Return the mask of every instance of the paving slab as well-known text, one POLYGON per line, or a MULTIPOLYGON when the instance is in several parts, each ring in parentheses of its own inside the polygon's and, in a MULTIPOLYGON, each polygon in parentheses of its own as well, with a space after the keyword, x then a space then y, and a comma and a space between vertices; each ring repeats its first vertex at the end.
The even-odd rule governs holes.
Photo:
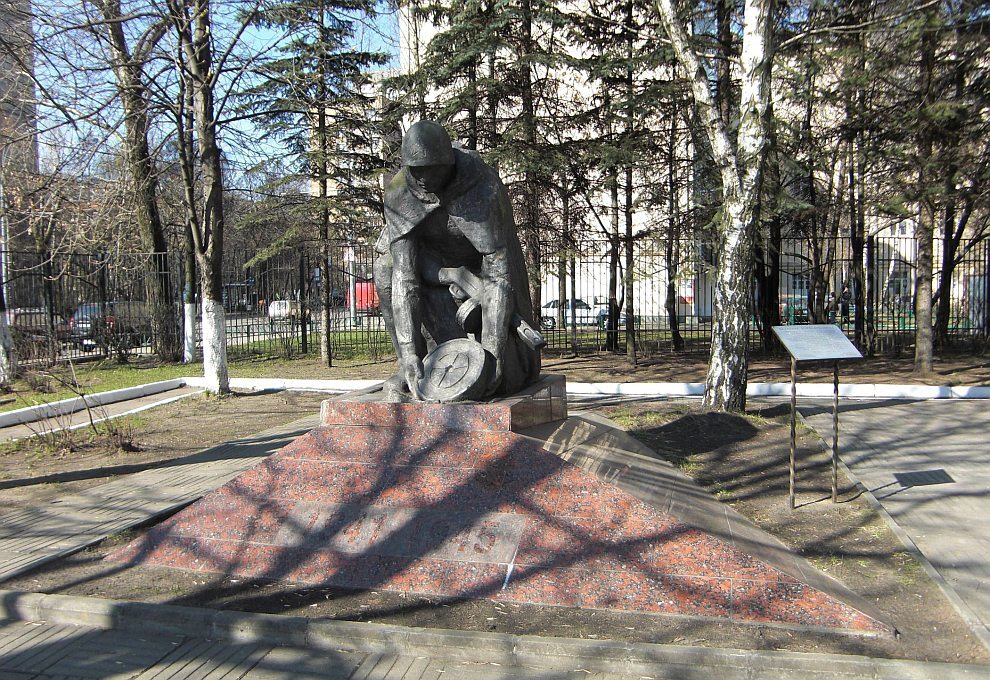
POLYGON ((168 514, 189 503, 253 466, 317 424, 318 417, 314 414, 288 424, 268 429, 252 436, 215 446, 167 465, 123 477, 115 481, 62 497, 44 505, 28 507, 0 516, 0 581, 30 570, 44 563, 72 553, 102 540, 108 536, 168 514))
MULTIPOLYGON (((987 466, 990 430, 990 403, 984 400, 882 401, 846 402, 840 404, 839 454, 853 475, 868 490, 958 597, 951 598, 983 641, 990 646, 990 521, 990 470, 987 466)), ((798 407, 803 417, 830 445, 832 428, 831 405, 806 402, 798 407)))
POLYGON ((88 598, 0 591, 0 678, 30 678, 36 680, 66 680, 78 678, 202 679, 241 678, 252 680, 375 678, 387 680, 446 680, 466 678, 473 680, 639 680, 654 678, 748 680, 755 678, 830 680, 842 678, 877 678, 887 680, 990 679, 990 667, 986 666, 879 659, 860 656, 729 649, 512 635, 499 633, 404 628, 385 624, 324 621, 266 614, 228 613, 167 605, 154 605, 88 598), (244 626, 268 633, 264 636, 244 638, 244 626), (157 610, 171 623, 164 628, 155 619, 157 610), (140 620, 126 614, 129 608, 140 611, 140 620), (303 635, 281 635, 301 628, 303 635))

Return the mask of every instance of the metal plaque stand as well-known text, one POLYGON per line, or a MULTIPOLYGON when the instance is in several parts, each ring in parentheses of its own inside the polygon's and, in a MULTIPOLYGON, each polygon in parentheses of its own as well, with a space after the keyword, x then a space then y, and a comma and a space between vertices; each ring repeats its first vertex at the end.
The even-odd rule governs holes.
POLYGON ((862 355, 852 344, 839 327, 831 324, 796 326, 776 326, 772 329, 791 356, 790 375, 791 379, 790 408, 789 499, 789 509, 795 509, 796 465, 796 401, 797 367, 799 362, 831 362, 833 369, 833 423, 831 461, 831 494, 833 503, 838 501, 838 424, 839 362, 862 359, 862 355))

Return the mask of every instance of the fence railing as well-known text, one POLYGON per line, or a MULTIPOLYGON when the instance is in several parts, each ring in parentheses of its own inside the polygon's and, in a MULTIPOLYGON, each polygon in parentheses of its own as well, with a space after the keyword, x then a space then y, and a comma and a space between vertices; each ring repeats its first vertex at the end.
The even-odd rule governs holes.
MULTIPOLYGON (((35 253, 5 252, 7 278, 3 283, 8 319, 21 361, 42 363, 113 354, 166 354, 182 346, 181 291, 185 265, 182 256, 68 254, 48 257, 35 253)), ((629 309, 635 319, 635 347, 639 354, 707 353, 711 331, 713 265, 710 251, 692 240, 668 244, 662 241, 636 242, 631 282, 622 257, 613 269, 607 241, 548 244, 541 255, 538 310, 549 352, 594 353, 610 346, 625 349, 629 309), (622 308, 611 331, 607 322, 612 275, 619 277, 614 296, 622 308)), ((391 344, 380 315, 372 278, 374 254, 371 247, 334 244, 321 272, 321 249, 301 246, 261 260, 244 251, 226 252, 222 292, 230 357, 319 353, 325 327, 334 363, 351 364, 377 360, 391 355, 391 344)), ((874 238, 865 249, 862 277, 854 276, 854 258, 848 238, 817 244, 801 239, 784 239, 779 245, 779 258, 763 258, 766 280, 776 281, 776 295, 754 296, 751 343, 760 348, 765 306, 774 303, 779 323, 835 322, 854 338, 857 318, 867 327, 874 350, 883 352, 912 344, 915 327, 913 308, 916 244, 911 237, 874 238), (861 278, 863 313, 857 315, 855 287, 861 278)), ((987 242, 964 243, 946 290, 949 340, 963 350, 986 341, 990 284, 987 242)), ((937 257, 935 287, 940 285, 941 259, 937 257)))

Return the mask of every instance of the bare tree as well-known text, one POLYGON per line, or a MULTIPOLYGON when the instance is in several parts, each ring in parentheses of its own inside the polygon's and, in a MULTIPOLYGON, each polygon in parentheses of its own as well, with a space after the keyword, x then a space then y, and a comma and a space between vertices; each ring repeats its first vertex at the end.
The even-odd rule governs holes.
MULTIPOLYGON (((256 8, 245 12, 221 53, 213 55, 217 30, 212 18, 210 0, 167 0, 168 13, 176 42, 176 62, 181 83, 176 102, 178 113, 176 117, 187 213, 187 221, 200 275, 204 372, 208 390, 219 395, 230 392, 226 350, 225 313, 222 302, 222 274, 224 227, 224 169, 219 136, 221 122, 219 114, 226 97, 217 100, 222 76, 230 77, 225 68, 256 8)), ((225 85, 228 95, 233 85, 225 85)))
POLYGON ((165 231, 158 204, 158 178, 155 160, 149 138, 150 120, 148 111, 150 98, 146 83, 145 69, 152 57, 152 53, 168 26, 163 17, 155 17, 140 34, 133 47, 129 44, 125 29, 127 22, 119 0, 93 0, 92 4, 99 13, 99 19, 88 25, 101 42, 106 45, 107 57, 116 81, 117 98, 123 111, 123 150, 132 186, 135 222, 142 239, 143 248, 149 255, 145 280, 152 324, 152 342, 156 354, 165 361, 175 361, 179 354, 178 320, 172 300, 172 285, 165 231))

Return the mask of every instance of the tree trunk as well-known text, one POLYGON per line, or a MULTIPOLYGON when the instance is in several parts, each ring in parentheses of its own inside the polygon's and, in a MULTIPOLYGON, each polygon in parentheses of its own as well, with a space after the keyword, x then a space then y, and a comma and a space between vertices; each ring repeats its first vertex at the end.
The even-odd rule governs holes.
POLYGON ((859 142, 859 134, 849 143, 849 186, 848 184, 851 255, 851 267, 848 284, 855 308, 854 317, 854 343, 861 348, 865 346, 865 304, 864 287, 865 212, 862 174, 863 170, 859 142))
POLYGON ((520 18, 522 35, 519 58, 520 63, 519 67, 521 112, 524 140, 526 150, 523 170, 525 203, 524 210, 525 222, 521 227, 528 273, 531 300, 534 309, 542 308, 542 269, 538 217, 539 191, 537 170, 534 166, 536 149, 536 122, 535 99, 533 88, 533 76, 529 60, 533 52, 533 20, 531 0, 523 0, 521 6, 522 14, 520 18))
POLYGON ((209 0, 192 0, 189 5, 181 5, 175 0, 169 3, 178 32, 183 56, 184 76, 188 81, 199 152, 200 200, 193 224, 193 236, 200 273, 204 372, 208 390, 218 395, 230 392, 226 348, 225 315, 222 303, 222 267, 224 220, 222 155, 218 142, 214 100, 215 74, 213 70, 211 43, 211 20, 209 0), (193 11, 191 20, 186 13, 190 5, 193 11))
POLYGON ((186 229, 184 260, 183 300, 184 318, 183 364, 193 363, 196 359, 197 312, 196 297, 196 262, 195 247, 190 225, 187 224, 186 229))
MULTIPOLYGON (((157 176, 148 138, 147 93, 143 81, 143 59, 141 55, 132 55, 126 41, 122 11, 118 0, 106 0, 99 5, 103 15, 118 95, 124 114, 125 133, 124 148, 129 175, 133 184, 135 220, 145 250, 150 254, 145 266, 145 288, 149 306, 153 351, 164 361, 176 361, 179 356, 178 318, 175 313, 167 243, 157 201, 158 187, 157 176)), ((157 35, 145 36, 152 45, 157 39, 157 35)))
POLYGON ((625 94, 626 98, 625 109, 625 127, 624 132, 627 157, 625 171, 625 200, 624 205, 625 227, 625 259, 626 269, 625 284, 626 358, 633 367, 637 363, 634 278, 635 274, 633 220, 634 209, 633 202, 634 188, 633 147, 635 134, 634 85, 634 75, 632 67, 634 56, 633 2, 626 0, 626 51, 625 94))
POLYGON ((678 174, 676 162, 677 116, 671 116, 667 150, 669 162, 668 183, 668 233, 665 245, 665 258, 667 273, 665 308, 671 335, 672 348, 676 353, 684 350, 684 341, 679 329, 676 286, 679 273, 679 254, 677 249, 680 239, 679 213, 677 196, 678 186, 678 174))
POLYGON ((331 286, 329 261, 330 257, 330 213, 328 201, 329 197, 327 165, 329 149, 329 141, 327 137, 326 110, 324 106, 318 106, 317 118, 316 142, 318 146, 318 157, 315 161, 315 172, 319 195, 319 229, 320 261, 319 265, 320 279, 320 318, 322 330, 320 336, 320 351, 322 364, 327 367, 332 367, 331 286))
MULTIPOLYGON (((930 375, 933 369, 932 281, 933 277, 933 247, 935 215, 935 208, 930 198, 922 197, 916 233, 917 251, 914 306, 916 327, 915 341, 914 374, 923 377, 930 375)), ((925 30, 921 37, 920 74, 922 100, 918 107, 923 113, 934 104, 935 96, 932 83, 935 57, 935 36, 933 31, 925 30)), ((918 154, 920 161, 918 175, 918 191, 923 197, 927 192, 927 183, 933 180, 927 166, 932 160, 933 145, 931 123, 922 120, 918 143, 918 154)))
POLYGON ((625 220, 625 240, 624 244, 625 266, 625 284, 624 299, 625 319, 626 361, 635 366, 637 362, 635 310, 634 273, 635 275, 633 221, 633 168, 627 165, 625 173, 626 177, 624 214, 625 220))
POLYGON ((618 179, 614 168, 609 170, 609 175, 607 180, 610 198, 610 216, 611 232, 609 236, 609 269, 608 310, 605 347, 607 351, 618 352, 618 321, 621 308, 619 302, 618 288, 619 274, 619 224, 618 179))
POLYGON ((671 0, 656 0, 660 17, 677 58, 689 78, 696 108, 720 172, 723 196, 722 220, 718 230, 718 257, 713 296, 713 330, 704 402, 706 408, 723 411, 745 410, 748 360, 748 341, 752 271, 752 233, 759 220, 759 197, 766 146, 770 84, 773 0, 746 0, 744 6, 742 52, 740 61, 741 93, 739 126, 734 150, 727 134, 727 122, 720 118, 712 97, 706 70, 689 44, 687 30, 680 22, 671 0))
MULTIPOLYGON (((17 358, 10 329, 8 323, 5 290, 6 282, 0 279, 0 388, 8 388, 16 376, 17 368, 17 358)), ((6 207, 0 203, 0 219, 5 219, 3 211, 6 207)), ((6 251, 2 256, 7 257, 6 251)), ((2 191, 2 184, 0 184, 0 191, 2 191)))

